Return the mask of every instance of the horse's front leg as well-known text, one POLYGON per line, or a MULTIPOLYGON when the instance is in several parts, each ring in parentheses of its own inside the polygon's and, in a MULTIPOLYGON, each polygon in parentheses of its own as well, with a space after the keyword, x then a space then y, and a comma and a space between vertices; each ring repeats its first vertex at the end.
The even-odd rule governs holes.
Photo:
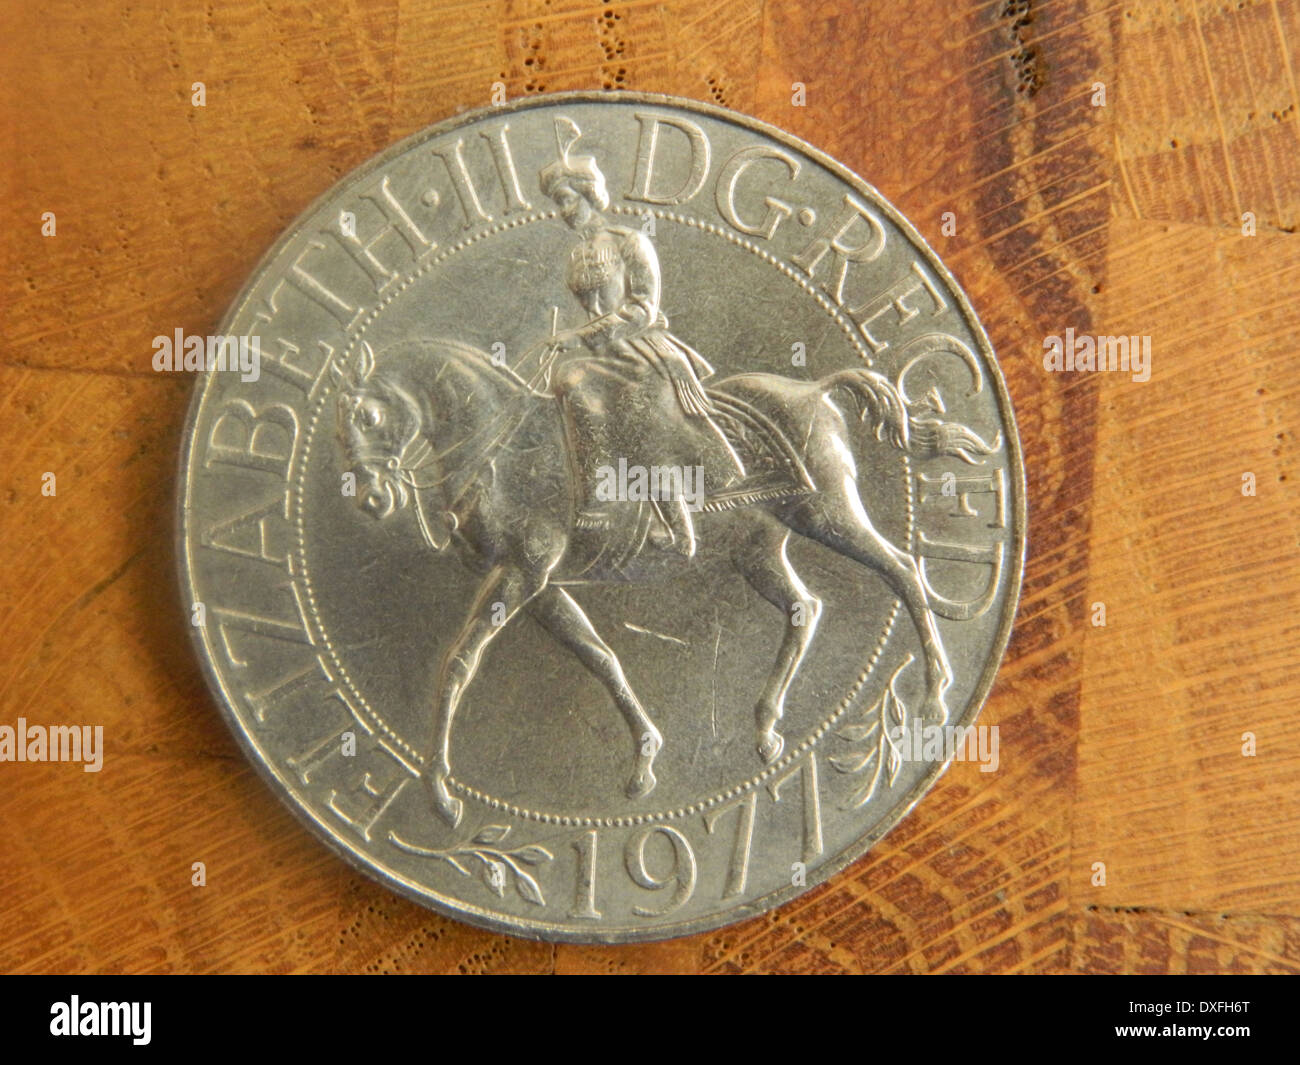
POLYGON ((537 595, 545 583, 544 579, 536 579, 515 567, 499 565, 490 572, 480 587, 466 622, 445 654, 440 667, 435 708, 434 749, 425 777, 425 783, 435 808, 453 828, 459 823, 463 809, 461 801, 451 793, 446 780, 451 772, 449 759, 450 737, 455 712, 465 691, 477 672, 483 652, 494 637, 518 611, 537 595))

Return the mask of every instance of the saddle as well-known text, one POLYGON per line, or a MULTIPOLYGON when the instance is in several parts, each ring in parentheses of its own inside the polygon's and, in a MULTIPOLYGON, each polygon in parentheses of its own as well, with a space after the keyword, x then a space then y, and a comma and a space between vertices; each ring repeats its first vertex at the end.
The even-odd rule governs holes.
POLYGON ((744 465, 746 474, 743 479, 707 495, 701 509, 706 512, 718 512, 762 502, 797 499, 815 492, 815 485, 802 460, 784 433, 761 412, 747 402, 723 392, 705 389, 713 406, 712 417, 744 465))
MULTIPOLYGON (((715 513, 762 503, 797 500, 817 491, 806 466, 784 433, 764 414, 745 401, 723 392, 705 389, 712 406, 710 416, 744 466, 746 476, 705 494, 698 510, 715 513)), ((575 528, 585 536, 583 573, 597 566, 622 570, 650 549, 653 530, 664 522, 653 500, 604 505, 598 513, 579 513, 575 528)))

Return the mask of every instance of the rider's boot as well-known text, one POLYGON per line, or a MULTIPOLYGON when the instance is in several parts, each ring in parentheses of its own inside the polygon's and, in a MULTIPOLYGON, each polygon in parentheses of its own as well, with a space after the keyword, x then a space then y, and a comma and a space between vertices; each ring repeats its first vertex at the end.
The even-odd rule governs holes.
POLYGON ((693 521, 686 499, 655 500, 654 506, 662 523, 651 530, 648 537, 651 543, 658 547, 672 547, 685 558, 693 558, 696 548, 696 541, 693 521))

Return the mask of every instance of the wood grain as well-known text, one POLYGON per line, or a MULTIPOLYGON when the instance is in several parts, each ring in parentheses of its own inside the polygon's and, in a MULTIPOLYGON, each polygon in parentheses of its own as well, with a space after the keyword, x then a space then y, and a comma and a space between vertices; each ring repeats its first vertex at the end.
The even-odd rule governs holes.
POLYGON ((0 764, 0 970, 30 972, 1300 972, 1300 747, 1293 740, 1300 683, 1300 472, 1297 468, 1300 178, 1299 3, 1063 0, 739 2, 350 0, 340 5, 62 1, 16 7, 0 47, 6 205, 0 358, 0 718, 104 723, 107 767, 96 776, 65 765, 0 764), (642 947, 551 947, 475 931, 392 896, 326 853, 255 779, 211 705, 184 637, 172 572, 172 483, 189 382, 150 371, 151 337, 174 328, 209 333, 258 257, 300 209, 364 159, 411 131, 488 100, 495 81, 517 94, 594 87, 668 92, 739 108, 809 139, 862 173, 915 222, 967 288, 998 350, 1018 412, 1030 479, 1031 550, 1017 631, 983 719, 1001 727, 1002 769, 991 775, 962 764, 864 861, 780 911, 713 934, 642 947), (1042 338, 1065 331, 1152 337, 1152 379, 1045 373, 1042 338), (208 886, 191 887, 191 862, 207 863, 208 886), (207 107, 190 105, 195 81, 206 83, 207 107), (57 496, 41 496, 43 473, 57 474, 57 496), (56 213, 57 235, 41 235, 45 211, 56 213), (793 83, 806 85, 807 106, 792 105, 793 83))

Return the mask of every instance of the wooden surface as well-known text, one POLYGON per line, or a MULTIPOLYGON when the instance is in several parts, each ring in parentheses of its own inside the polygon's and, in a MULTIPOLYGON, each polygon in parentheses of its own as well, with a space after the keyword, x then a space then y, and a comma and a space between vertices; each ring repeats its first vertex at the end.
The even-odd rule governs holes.
POLYGON ((1297 333, 1300 328, 1300 3, 1008 0, 651 2, 365 0, 325 3, 12 2, 0 47, 5 208, 0 349, 0 719, 104 724, 107 754, 99 775, 66 765, 0 764, 0 971, 726 972, 1300 972, 1300 532, 1297 333), (794 131, 861 172, 918 225, 968 290, 998 350, 1020 421, 1030 485, 1030 555, 1018 627, 983 721, 1000 725, 1002 769, 990 775, 960 764, 866 860, 780 911, 717 933, 657 945, 616 948, 553 947, 477 932, 399 899, 348 868, 298 826, 241 757, 200 680, 176 604, 172 541, 173 472, 191 380, 150 371, 154 334, 211 331, 256 260, 298 211, 346 172, 403 135, 488 99, 495 80, 511 94, 609 86, 711 99, 794 131), (1042 338, 1065 330, 1152 336, 1152 380, 1045 373, 1042 338), (192 862, 206 862, 208 886, 191 887, 192 862), (57 496, 41 496, 42 473, 57 474, 57 496), (207 107, 191 106, 193 82, 206 83, 207 107), (791 106, 792 82, 806 84, 807 106, 791 106), (56 213, 56 236, 41 235, 44 211, 56 213), (1255 734, 1257 755, 1242 756, 1243 732, 1255 734))

